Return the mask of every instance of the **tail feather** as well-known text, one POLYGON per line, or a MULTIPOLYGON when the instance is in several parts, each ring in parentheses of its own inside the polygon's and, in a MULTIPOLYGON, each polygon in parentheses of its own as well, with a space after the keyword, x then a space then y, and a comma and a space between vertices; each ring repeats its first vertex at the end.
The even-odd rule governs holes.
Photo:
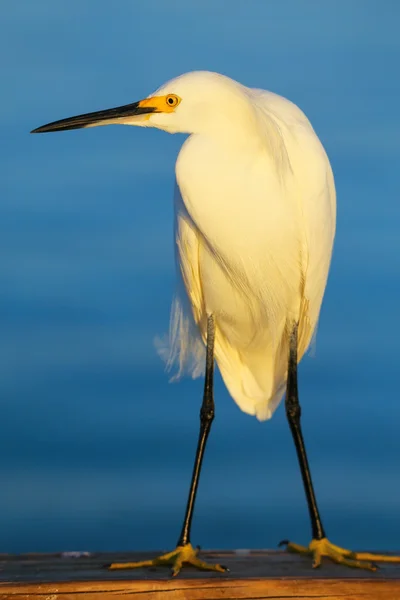
POLYGON ((165 363, 167 372, 173 372, 173 368, 177 368, 176 372, 172 374, 171 381, 179 380, 184 374, 196 378, 203 374, 205 365, 205 346, 198 327, 195 322, 193 317, 191 311, 184 308, 184 302, 178 293, 172 303, 171 310, 169 335, 162 338, 156 338, 155 343, 158 353, 165 363))
POLYGON ((281 334, 276 346, 270 343, 261 348, 246 351, 242 353, 231 346, 224 336, 216 336, 216 358, 224 381, 231 395, 240 408, 245 412, 251 415, 255 415, 260 421, 270 419, 282 398, 285 390, 287 374, 287 359, 288 347, 285 324, 282 324, 281 334))

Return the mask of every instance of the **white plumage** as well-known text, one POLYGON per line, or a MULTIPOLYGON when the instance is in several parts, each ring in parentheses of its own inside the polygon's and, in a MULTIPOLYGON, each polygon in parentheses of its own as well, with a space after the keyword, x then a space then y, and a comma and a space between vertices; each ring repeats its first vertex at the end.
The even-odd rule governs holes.
POLYGON ((215 357, 228 390, 241 409, 261 420, 270 418, 283 395, 287 375, 289 334, 298 322, 298 361, 309 345, 316 327, 328 274, 335 231, 336 205, 333 176, 327 156, 309 121, 298 107, 284 98, 266 91, 247 88, 227 77, 212 72, 190 72, 170 81, 144 100, 120 107, 60 120, 33 130, 38 133, 119 123, 190 134, 178 156, 176 167, 177 192, 175 197, 177 262, 181 284, 172 308, 169 342, 166 352, 169 368, 176 362, 178 377, 186 371, 197 377, 204 368, 204 347, 207 317, 213 314, 215 325, 215 357))
MULTIPOLYGON (((284 394, 287 373, 289 328, 299 320, 299 361, 309 346, 317 323, 328 274, 335 231, 335 191, 332 171, 326 154, 310 123, 301 110, 288 100, 269 92, 247 88, 219 74, 200 72, 185 75, 164 85, 156 95, 172 92, 184 99, 176 111, 177 118, 186 100, 192 114, 202 112, 192 134, 183 145, 176 163, 177 190, 175 196, 177 263, 183 283, 172 305, 168 365, 178 364, 178 376, 187 371, 195 377, 204 369, 204 344, 207 315, 214 314, 216 324, 215 356, 225 383, 231 395, 242 410, 262 420, 270 418, 284 394)), ((148 123, 169 130, 177 130, 178 125, 153 116, 148 123)), ((184 116, 180 130, 192 132, 184 126, 191 114, 184 116)))

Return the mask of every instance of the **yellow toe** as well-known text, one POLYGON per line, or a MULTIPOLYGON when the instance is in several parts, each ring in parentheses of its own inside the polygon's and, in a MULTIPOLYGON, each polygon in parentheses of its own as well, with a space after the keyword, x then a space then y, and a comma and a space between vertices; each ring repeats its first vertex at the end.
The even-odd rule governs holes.
POLYGON ((353 552, 331 543, 326 537, 320 540, 313 539, 307 547, 290 542, 286 543, 287 551, 303 555, 310 555, 313 559, 313 568, 318 568, 321 564, 324 556, 339 564, 353 568, 359 568, 374 571, 377 569, 375 562, 400 562, 400 557, 393 557, 382 555, 366 553, 357 553, 353 552))

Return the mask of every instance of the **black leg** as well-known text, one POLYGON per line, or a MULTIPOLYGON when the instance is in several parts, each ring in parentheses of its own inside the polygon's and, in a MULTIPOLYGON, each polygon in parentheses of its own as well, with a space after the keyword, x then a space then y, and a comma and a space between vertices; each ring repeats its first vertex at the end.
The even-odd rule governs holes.
POLYGON ((206 365, 205 383, 203 400, 200 412, 200 430, 195 460, 190 488, 182 530, 178 542, 178 546, 183 546, 190 543, 190 532, 192 519, 202 463, 207 440, 211 427, 214 416, 213 380, 214 366, 214 350, 215 328, 214 319, 212 315, 208 317, 207 326, 207 342, 206 365))
POLYGON ((200 430, 193 472, 182 530, 176 547, 172 552, 168 552, 149 560, 125 563, 114 563, 110 565, 109 569, 129 569, 167 565, 172 566, 172 575, 176 576, 184 565, 190 565, 199 569, 208 571, 223 572, 227 570, 224 566, 217 564, 210 564, 198 558, 199 548, 193 548, 190 542, 190 533, 194 507, 201 469, 206 443, 214 416, 213 381, 215 325, 213 316, 209 316, 207 322, 207 338, 206 371, 204 394, 200 414, 200 430))
POLYGON ((300 424, 301 412, 298 395, 297 370, 298 326, 296 323, 290 333, 290 342, 286 398, 286 412, 295 445, 308 505, 311 522, 313 539, 307 547, 284 540, 279 544, 286 546, 288 551, 304 555, 311 555, 313 559, 313 568, 320 567, 323 557, 328 557, 333 561, 339 564, 354 568, 360 568, 373 571, 377 568, 373 561, 394 562, 400 562, 400 556, 394 557, 370 553, 354 552, 331 543, 326 537, 319 513, 315 495, 300 424))
POLYGON ((295 445, 303 482, 305 490, 311 522, 313 539, 320 540, 326 537, 319 513, 306 452, 300 423, 301 411, 298 394, 297 369, 298 324, 293 327, 290 337, 290 344, 287 385, 286 400, 286 412, 295 445))

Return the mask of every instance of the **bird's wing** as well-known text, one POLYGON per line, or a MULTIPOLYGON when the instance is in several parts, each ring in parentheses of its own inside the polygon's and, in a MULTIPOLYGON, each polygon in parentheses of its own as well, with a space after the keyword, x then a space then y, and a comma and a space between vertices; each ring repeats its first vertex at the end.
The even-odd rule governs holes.
POLYGON ((301 262, 303 274, 303 287, 299 318, 299 358, 303 355, 310 343, 316 330, 321 305, 327 281, 335 233, 336 219, 336 195, 333 174, 327 155, 311 124, 300 108, 287 99, 273 93, 262 90, 249 90, 253 100, 264 117, 273 121, 286 149, 284 157, 291 172, 303 233, 301 262))
POLYGON ((333 176, 328 159, 326 159, 325 183, 320 190, 316 190, 311 194, 304 195, 302 204, 306 234, 307 248, 307 261, 304 276, 303 310, 300 316, 300 329, 299 346, 300 356, 305 352, 313 337, 315 339, 318 320, 329 271, 335 232, 336 218, 336 196, 333 176), (309 327, 310 331, 306 332, 309 327))

